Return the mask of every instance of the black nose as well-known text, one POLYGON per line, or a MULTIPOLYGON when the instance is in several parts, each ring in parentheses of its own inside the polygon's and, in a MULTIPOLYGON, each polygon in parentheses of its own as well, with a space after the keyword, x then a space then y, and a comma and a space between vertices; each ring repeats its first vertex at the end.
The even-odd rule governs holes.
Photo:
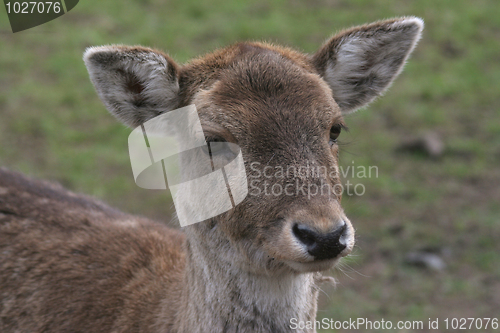
POLYGON ((293 227, 293 233, 298 240, 305 245, 310 255, 314 256, 316 260, 331 259, 337 257, 346 247, 344 236, 346 232, 346 225, 344 221, 343 225, 332 232, 326 234, 317 232, 305 225, 300 223, 295 223, 293 227))

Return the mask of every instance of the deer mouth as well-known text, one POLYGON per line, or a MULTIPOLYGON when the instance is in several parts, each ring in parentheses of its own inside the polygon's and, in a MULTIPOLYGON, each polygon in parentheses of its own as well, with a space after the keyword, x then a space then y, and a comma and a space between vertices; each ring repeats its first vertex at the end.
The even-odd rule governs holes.
POLYGON ((314 260, 309 262, 289 261, 285 262, 289 267, 298 272, 303 273, 316 272, 325 271, 329 270, 333 268, 338 264, 342 257, 332 259, 328 259, 314 260))

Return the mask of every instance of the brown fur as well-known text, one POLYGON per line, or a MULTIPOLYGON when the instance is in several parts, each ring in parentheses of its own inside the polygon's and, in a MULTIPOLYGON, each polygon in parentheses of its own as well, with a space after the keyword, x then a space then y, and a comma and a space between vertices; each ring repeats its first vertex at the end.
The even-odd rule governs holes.
MULTIPOLYGON (((0 169, 0 332, 58 332, 190 332, 291 332, 290 320, 308 321, 315 320, 319 282, 326 280, 319 272, 329 269, 350 252, 354 243, 354 229, 340 206, 341 192, 307 194, 298 191, 291 194, 250 193, 238 206, 219 216, 177 231, 143 218, 124 214, 88 197, 74 194, 52 183, 30 180, 17 173, 0 169), (297 225, 305 226, 325 240, 322 255, 312 254, 295 229, 297 225), (331 254, 339 240, 340 228, 345 246, 331 254)), ((239 43, 180 66, 164 53, 143 47, 109 46, 88 49, 84 57, 91 79, 108 110, 122 122, 135 127, 162 113, 191 104, 196 105, 205 136, 236 143, 241 148, 250 185, 253 178, 282 187, 339 185, 338 147, 330 131, 344 125, 343 116, 379 96, 398 74, 420 35, 423 23, 417 18, 401 18, 350 29, 334 36, 314 55, 306 55, 290 49, 263 43, 239 43), (281 168, 322 168, 328 173, 313 176, 302 174, 266 175, 267 170, 281 168)))
POLYGON ((1 269, 0 288, 0 332, 149 332, 160 314, 150 310, 164 299, 179 299, 179 290, 172 288, 180 281, 185 260, 184 253, 180 251, 184 240, 182 233, 145 219, 126 215, 88 197, 74 194, 52 183, 30 180, 17 173, 0 168, 0 265, 1 269), (135 318, 134 323, 129 322, 129 318, 135 318))

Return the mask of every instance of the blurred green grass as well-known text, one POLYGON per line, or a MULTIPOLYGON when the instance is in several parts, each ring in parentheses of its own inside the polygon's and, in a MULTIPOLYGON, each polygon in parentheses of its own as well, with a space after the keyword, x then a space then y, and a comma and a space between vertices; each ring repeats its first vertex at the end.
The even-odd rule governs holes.
POLYGON ((325 39, 340 29, 395 16, 410 15, 422 17, 426 25, 423 38, 402 74, 386 95, 366 109, 346 118, 351 132, 342 134, 342 165, 378 166, 378 178, 349 180, 365 185, 366 194, 343 198, 345 210, 357 229, 357 248, 343 272, 335 271, 340 286, 322 299, 319 316, 341 320, 352 318, 399 320, 422 320, 426 323, 429 318, 474 317, 497 317, 500 306, 500 189, 500 115, 500 4, 496 1, 367 1, 316 0, 308 1, 192 1, 124 0, 119 3, 87 0, 81 2, 67 15, 39 27, 15 34, 11 34, 5 10, 0 10, 0 164, 40 178, 54 179, 73 190, 97 196, 124 210, 166 220, 172 211, 166 193, 146 191, 134 186, 128 159, 127 138, 130 131, 111 117, 100 102, 89 80, 81 58, 85 47, 104 44, 140 44, 164 50, 180 63, 222 46, 241 40, 265 40, 294 47, 305 52, 314 52, 325 39), (402 141, 429 131, 440 134, 445 144, 444 154, 437 160, 420 154, 396 152, 402 141), (448 266, 439 272, 404 264, 407 252, 427 249, 439 253, 448 266))

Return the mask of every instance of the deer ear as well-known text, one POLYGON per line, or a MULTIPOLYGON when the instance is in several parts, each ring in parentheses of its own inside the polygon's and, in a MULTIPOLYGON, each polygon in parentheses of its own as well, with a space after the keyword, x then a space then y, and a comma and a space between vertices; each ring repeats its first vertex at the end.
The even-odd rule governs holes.
POLYGON ((99 96, 111 114, 130 127, 136 127, 162 113, 175 109, 178 103, 179 88, 178 77, 178 68, 174 61, 164 54, 151 49, 140 47, 113 46, 89 47, 84 54, 84 60, 92 81, 99 96))
POLYGON ((374 100, 378 96, 382 94, 399 74, 406 60, 420 38, 423 27, 423 20, 413 17, 404 17, 374 23, 349 29, 336 35, 326 42, 312 58, 313 64, 330 86, 335 100, 344 114, 350 113, 374 100))

